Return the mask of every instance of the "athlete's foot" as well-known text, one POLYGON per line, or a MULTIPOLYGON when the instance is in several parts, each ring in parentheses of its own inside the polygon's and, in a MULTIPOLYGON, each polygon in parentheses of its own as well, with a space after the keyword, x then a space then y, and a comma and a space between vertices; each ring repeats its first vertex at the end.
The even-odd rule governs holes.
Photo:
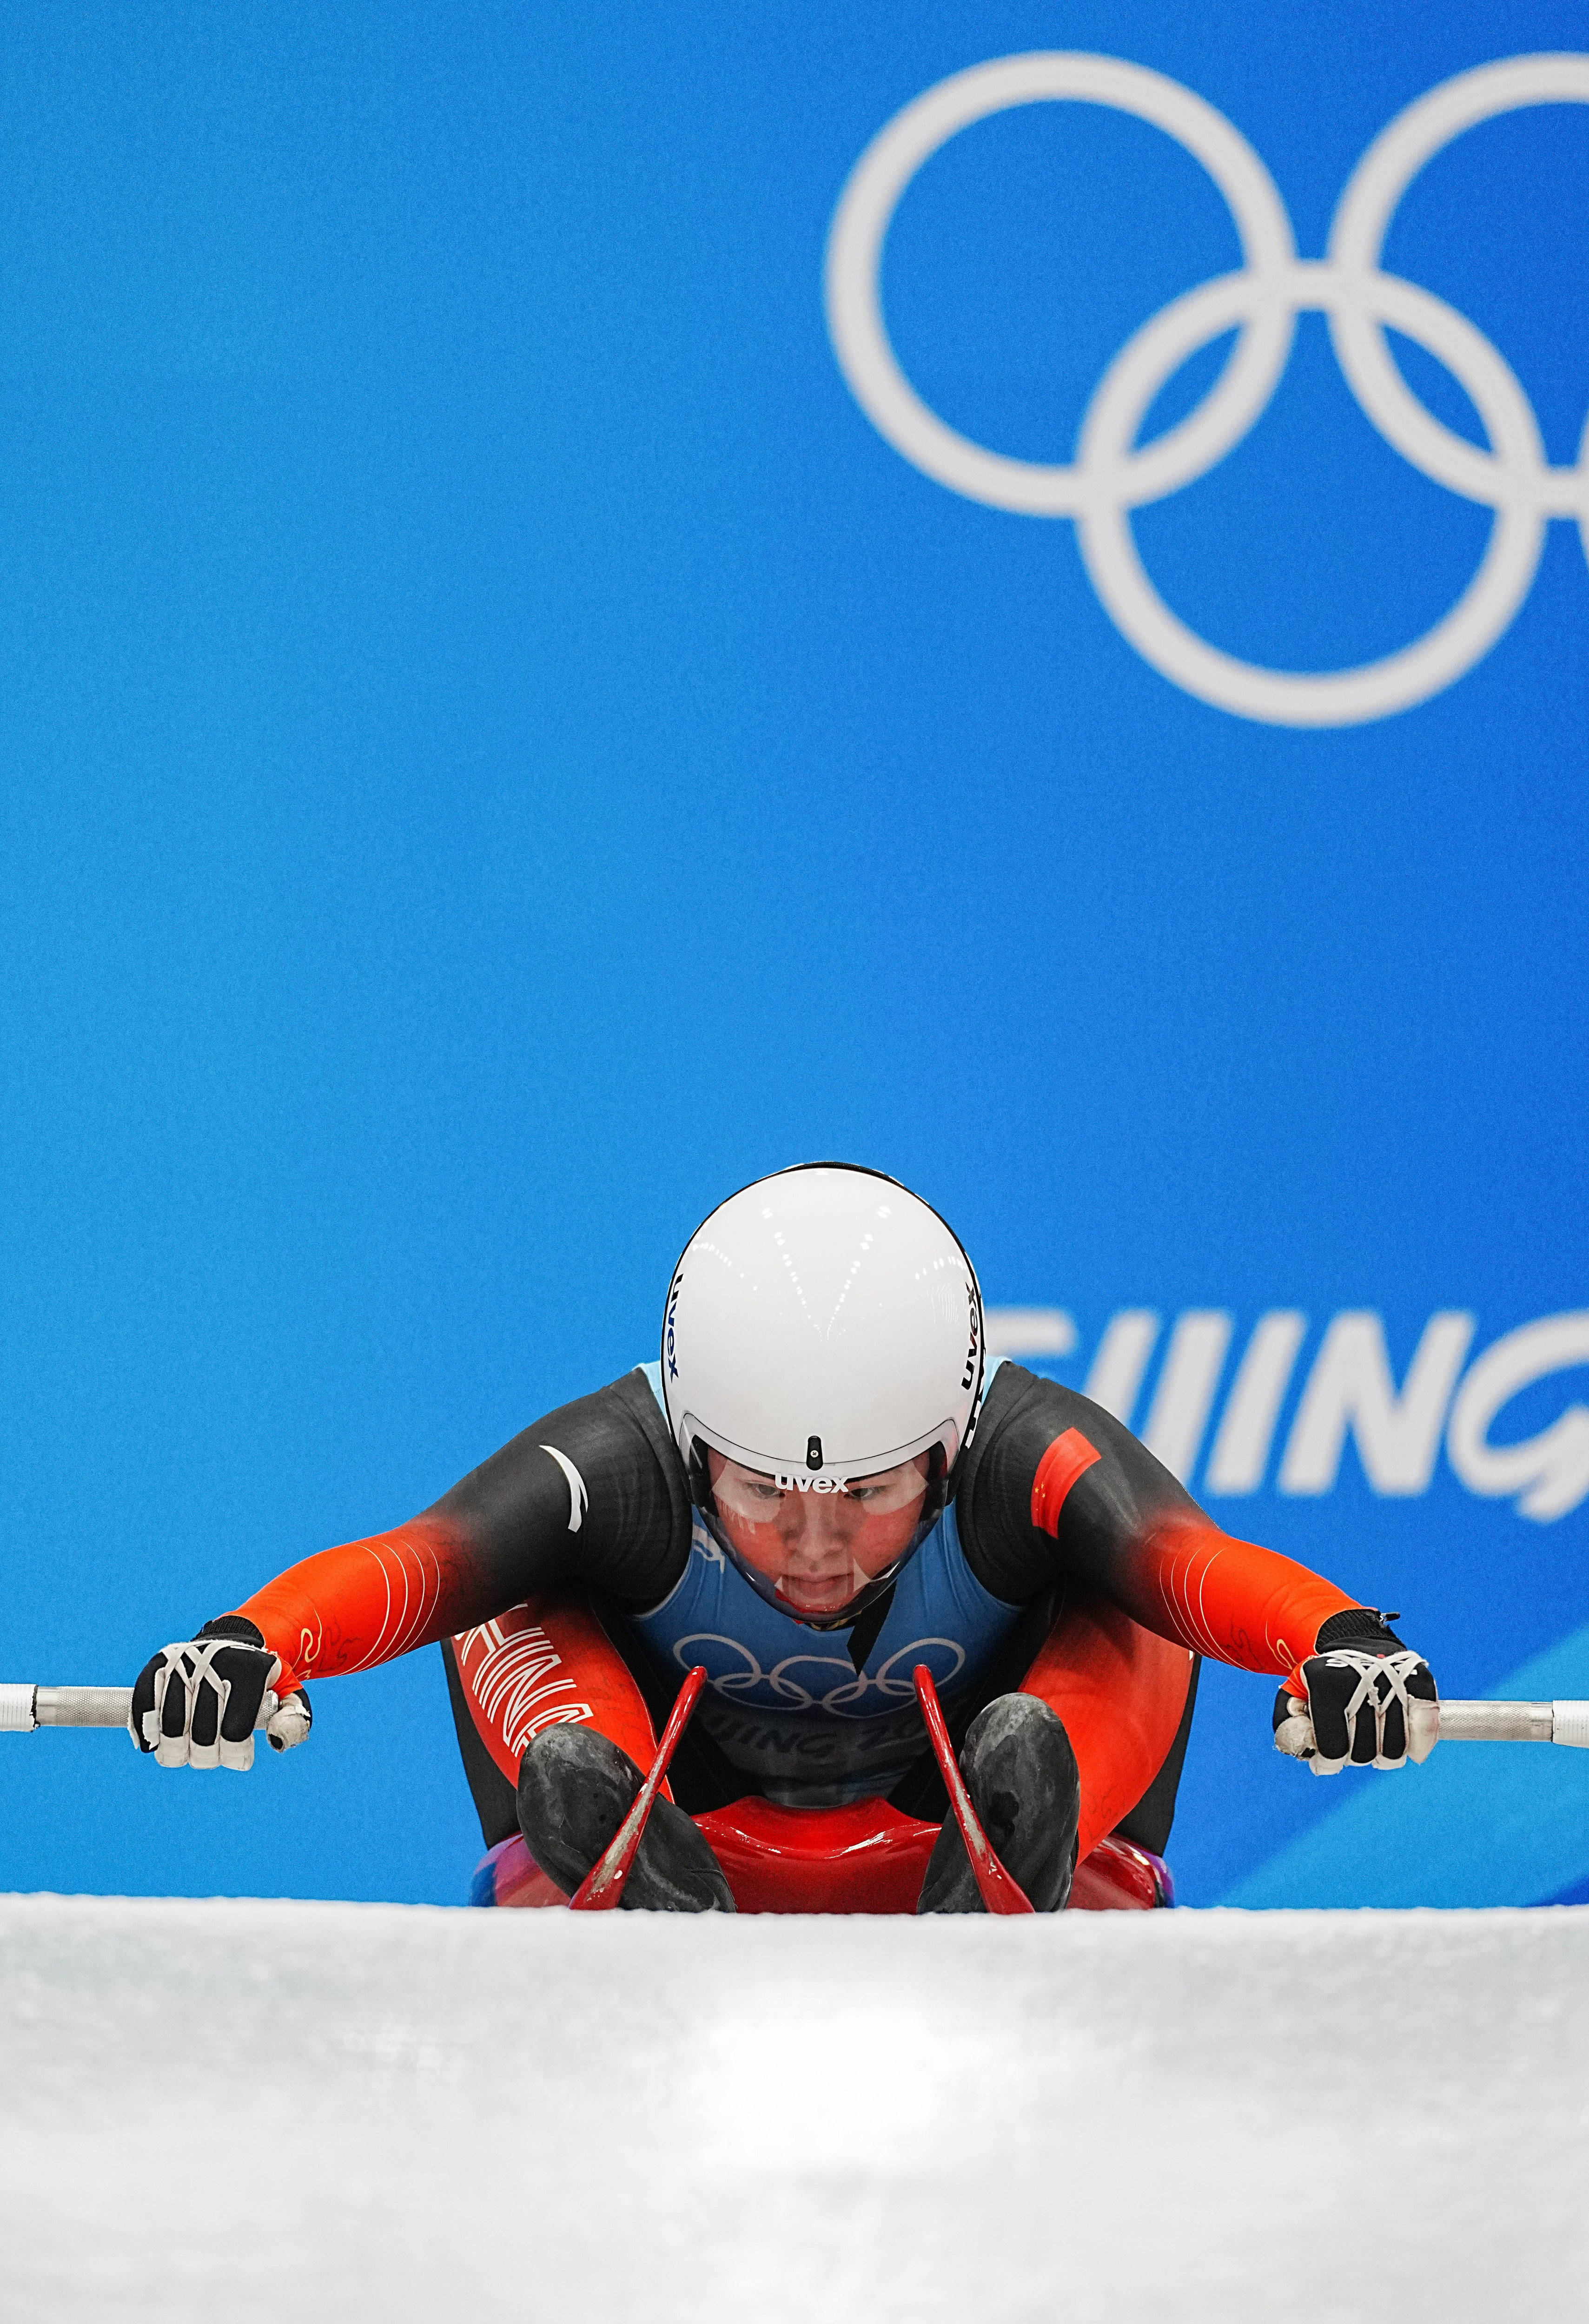
MULTIPOLYGON (((520 1829, 536 1864, 571 1895, 609 1846, 641 1786, 642 1774, 626 1754, 592 1728, 568 1723, 543 1730, 524 1751, 516 1791, 520 1829)), ((657 1796, 620 1900, 620 1909, 691 1912, 735 1910, 732 1894, 711 1848, 689 1816, 668 1799, 657 1796)))
MULTIPOLYGON (((1079 1812, 1079 1776, 1074 1751, 1062 1721, 1048 1705, 1034 1696, 1013 1693, 996 1698, 972 1720, 959 1761, 972 1801, 990 1842, 1005 1868, 1038 1912, 1058 1912, 1067 1900, 1076 1863, 1079 1812)), ((930 1857, 916 1910, 919 1914, 984 1912, 984 1905, 957 1825, 951 1812, 946 1819, 930 1857)))

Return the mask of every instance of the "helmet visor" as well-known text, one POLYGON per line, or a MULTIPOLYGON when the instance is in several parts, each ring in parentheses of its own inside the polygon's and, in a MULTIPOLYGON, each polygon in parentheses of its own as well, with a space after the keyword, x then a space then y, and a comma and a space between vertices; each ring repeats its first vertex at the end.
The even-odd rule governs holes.
POLYGON ((864 1598, 873 1596, 919 1543, 942 1508, 942 1459, 928 1452, 873 1475, 843 1480, 753 1470, 708 1447, 706 1453, 717 1533, 736 1563, 761 1591, 798 1618, 823 1625, 836 1625, 864 1598))

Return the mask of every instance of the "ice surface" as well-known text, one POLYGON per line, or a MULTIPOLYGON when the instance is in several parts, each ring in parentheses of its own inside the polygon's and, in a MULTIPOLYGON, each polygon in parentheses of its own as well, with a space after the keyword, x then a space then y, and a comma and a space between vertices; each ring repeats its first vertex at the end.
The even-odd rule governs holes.
POLYGON ((78 2319, 508 2318, 874 2324, 874 2319, 1404 2319, 1582 2313, 1589 2243, 1589 1912, 1079 1915, 1041 1921, 729 1920, 302 1904, 0 1898, 0 2313, 63 2324, 78 2319))

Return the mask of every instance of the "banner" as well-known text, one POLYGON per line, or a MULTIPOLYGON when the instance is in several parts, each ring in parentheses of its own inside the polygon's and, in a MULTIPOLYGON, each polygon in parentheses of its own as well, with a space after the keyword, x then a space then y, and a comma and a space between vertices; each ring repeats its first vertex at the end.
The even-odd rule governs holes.
MULTIPOLYGON (((998 1349, 1087 1389, 1141 1432, 1217 1519, 1392 1610, 1447 1692, 1589 1695, 1589 1296, 1583 1224, 1589 484, 1589 49, 1567 7, 1384 10, 885 8, 276 12, 255 20, 52 15, 17 45, 0 98, 7 235, 0 410, 6 954, 0 1678, 112 1683, 306 1553, 411 1515, 543 1412, 654 1355, 671 1265, 700 1219, 734 1187, 790 1162, 833 1156, 891 1171, 948 1218, 978 1265, 998 1349)), ((113 1736, 3 1741, 8 1886, 462 1898, 478 1847, 434 1652, 318 1691, 310 1744, 240 1784, 161 1776, 113 1736)), ((1269 1684, 1206 1665, 1170 1856, 1188 1903, 1532 1902, 1589 1894, 1589 1766, 1570 1752, 1448 1745, 1423 1769, 1319 1782, 1270 1749, 1269 1684)))

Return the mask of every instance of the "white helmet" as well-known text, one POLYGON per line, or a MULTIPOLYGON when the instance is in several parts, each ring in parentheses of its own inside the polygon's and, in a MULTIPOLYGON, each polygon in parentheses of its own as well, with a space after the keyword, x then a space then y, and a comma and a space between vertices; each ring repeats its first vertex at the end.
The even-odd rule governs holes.
POLYGON ((716 1518, 707 1449, 799 1495, 836 1493, 922 1456, 928 1486, 919 1521, 901 1555, 813 1626, 838 1627, 886 1589, 940 1514, 980 1405, 984 1371, 983 1305, 974 1268, 956 1236, 930 1207, 887 1176, 852 1166, 827 1163, 796 1167, 757 1181, 719 1205, 689 1240, 673 1275, 664 1314, 661 1362, 668 1419, 689 1475, 692 1496, 726 1553, 763 1596, 811 1621, 739 1554, 716 1518))

